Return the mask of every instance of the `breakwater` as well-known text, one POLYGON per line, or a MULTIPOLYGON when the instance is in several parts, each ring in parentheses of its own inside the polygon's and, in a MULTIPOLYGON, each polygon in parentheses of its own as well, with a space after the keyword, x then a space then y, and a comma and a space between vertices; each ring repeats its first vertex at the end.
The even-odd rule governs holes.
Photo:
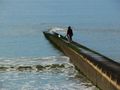
POLYGON ((88 77, 88 79, 92 81, 92 83, 100 88, 100 89, 105 90, 120 90, 120 63, 118 63, 103 55, 84 46, 73 41, 72 43, 69 43, 66 38, 61 35, 57 34, 59 33, 52 32, 54 33, 44 32, 45 37, 49 40, 60 50, 66 55, 71 58, 70 59, 70 60, 76 67, 77 68, 87 77, 88 77))

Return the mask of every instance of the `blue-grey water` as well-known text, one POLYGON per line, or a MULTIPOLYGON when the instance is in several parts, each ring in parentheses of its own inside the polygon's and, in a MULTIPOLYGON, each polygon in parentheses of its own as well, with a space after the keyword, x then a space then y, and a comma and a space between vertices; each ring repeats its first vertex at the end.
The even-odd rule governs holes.
POLYGON ((120 62, 120 54, 119 56, 120 50, 120 17, 119 19, 120 14, 119 10, 120 10, 120 0, 0 0, 0 90, 96 90, 97 88, 89 81, 82 75, 76 71, 73 65, 69 62, 69 58, 65 56, 59 51, 50 44, 45 38, 42 32, 51 28, 63 29, 59 32, 65 35, 66 28, 70 25, 73 29, 74 33, 73 40, 74 40, 86 46, 103 54, 104 55, 109 57, 117 62, 120 62))

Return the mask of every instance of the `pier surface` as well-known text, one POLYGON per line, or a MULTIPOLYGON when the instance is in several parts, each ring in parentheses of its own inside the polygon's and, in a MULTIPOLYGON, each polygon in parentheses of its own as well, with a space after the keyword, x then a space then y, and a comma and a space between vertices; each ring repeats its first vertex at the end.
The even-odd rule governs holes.
POLYGON ((84 46, 78 43, 73 41, 70 43, 68 42, 66 38, 61 35, 57 34, 59 33, 53 32, 52 33, 45 31, 47 32, 43 32, 46 38, 50 41, 60 50, 67 56, 70 57, 70 60, 76 67, 78 69, 90 80, 92 81, 94 85, 98 86, 100 89, 105 90, 120 90, 120 63, 116 62, 113 60, 99 53, 84 46))

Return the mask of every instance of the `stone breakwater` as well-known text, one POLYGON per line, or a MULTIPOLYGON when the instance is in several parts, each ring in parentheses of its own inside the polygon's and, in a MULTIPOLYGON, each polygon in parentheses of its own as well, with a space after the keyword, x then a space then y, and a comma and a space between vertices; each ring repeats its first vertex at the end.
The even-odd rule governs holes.
POLYGON ((66 38, 61 35, 57 34, 59 33, 52 32, 54 33, 44 32, 45 37, 49 40, 60 50, 66 55, 70 57, 71 62, 75 65, 77 69, 81 71, 87 78, 88 76, 88 79, 92 81, 94 85, 98 86, 100 89, 105 90, 120 90, 120 63, 118 63, 101 54, 86 47, 73 41, 72 43, 69 43, 66 38))

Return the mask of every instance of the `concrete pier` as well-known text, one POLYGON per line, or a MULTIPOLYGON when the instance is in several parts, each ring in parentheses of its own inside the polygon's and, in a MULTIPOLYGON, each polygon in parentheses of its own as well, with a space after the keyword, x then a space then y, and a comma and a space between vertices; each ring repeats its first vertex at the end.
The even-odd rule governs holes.
POLYGON ((70 61, 75 65, 77 69, 81 71, 90 81, 93 81, 91 82, 102 90, 120 90, 120 63, 116 62, 113 60, 101 54, 86 47, 73 41, 74 42, 69 43, 66 38, 61 35, 58 35, 60 34, 54 32, 52 33, 47 32, 43 32, 46 38, 51 42, 60 50, 67 56, 70 57, 70 61))

